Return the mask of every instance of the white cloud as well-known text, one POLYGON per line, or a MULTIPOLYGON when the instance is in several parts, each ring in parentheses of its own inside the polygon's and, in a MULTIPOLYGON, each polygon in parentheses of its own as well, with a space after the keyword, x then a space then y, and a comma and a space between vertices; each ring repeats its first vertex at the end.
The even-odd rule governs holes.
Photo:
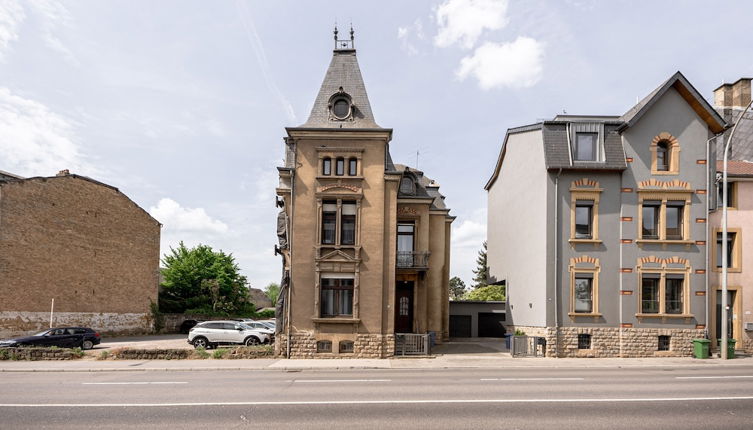
POLYGON ((172 232, 206 234, 210 235, 223 234, 228 232, 228 226, 221 221, 214 219, 207 214, 204 208, 187 208, 183 207, 177 202, 169 198, 162 198, 158 203, 156 207, 150 207, 149 212, 152 216, 164 225, 164 230, 172 232))
POLYGON ((69 169, 73 172, 87 174, 95 174, 96 170, 86 162, 81 154, 73 121, 55 113, 42 103, 13 94, 9 89, 0 87, 0 163, 2 169, 24 176, 53 175, 63 169, 69 169))
POLYGON ((485 29, 496 30, 504 27, 508 22, 507 14, 508 0, 447 0, 435 10, 435 17, 439 30, 434 39, 435 45, 439 47, 448 47, 458 42, 465 49, 471 49, 485 29))
POLYGON ((18 39, 18 30, 25 17, 24 11, 18 1, 14 0, 0 0, 0 60, 2 60, 10 45, 14 41, 18 39))
POLYGON ((461 59, 460 67, 456 73, 459 79, 463 80, 470 76, 476 77, 480 88, 485 90, 504 87, 517 88, 524 88, 533 86, 540 80, 543 74, 544 44, 532 38, 519 36, 514 42, 499 44, 488 41, 476 49, 472 55, 461 59))
POLYGON ((60 39, 57 35, 61 27, 70 27, 73 20, 72 16, 66 7, 59 0, 37 0, 28 3, 34 11, 43 18, 40 26, 41 36, 48 48, 61 54, 65 59, 74 64, 79 64, 71 51, 60 39))
POLYGON ((475 210, 469 217, 462 220, 458 219, 453 225, 451 236, 451 277, 457 276, 464 280, 468 286, 473 276, 472 272, 476 267, 476 260, 486 238, 487 234, 486 208, 475 210))
POLYGON ((421 19, 417 18, 413 24, 398 28, 398 38, 401 42, 401 49, 410 55, 415 55, 419 53, 419 51, 415 44, 416 41, 422 41, 426 38, 423 29, 423 24, 421 19))

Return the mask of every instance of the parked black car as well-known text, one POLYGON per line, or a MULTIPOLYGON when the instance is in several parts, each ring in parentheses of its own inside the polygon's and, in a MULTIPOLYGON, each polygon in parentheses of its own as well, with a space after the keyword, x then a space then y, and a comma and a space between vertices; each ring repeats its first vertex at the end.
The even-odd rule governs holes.
POLYGON ((90 349, 101 342, 100 334, 90 328, 76 327, 60 327, 46 330, 31 336, 22 337, 0 341, 0 347, 10 347, 33 346, 49 347, 54 346, 68 348, 72 348, 79 347, 83 349, 90 349))

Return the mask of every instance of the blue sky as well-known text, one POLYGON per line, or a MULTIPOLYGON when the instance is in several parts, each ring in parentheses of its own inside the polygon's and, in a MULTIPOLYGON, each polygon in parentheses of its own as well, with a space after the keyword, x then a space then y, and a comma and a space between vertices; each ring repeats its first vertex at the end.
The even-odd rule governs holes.
POLYGON ((439 182, 454 216, 451 274, 469 282, 486 230, 486 196, 483 186, 492 171, 505 130, 566 112, 570 114, 620 114, 679 69, 708 100, 718 84, 753 75, 753 39, 746 31, 753 16, 753 1, 543 1, 463 0, 348 2, 322 1, 41 1, 0 0, 0 169, 26 176, 48 176, 66 168, 118 187, 163 223, 162 253, 181 239, 191 245, 202 242, 234 254, 254 288, 279 280, 280 260, 273 256, 276 170, 283 157, 284 126, 298 126, 306 120, 331 56, 333 23, 345 31, 353 23, 359 60, 377 123, 395 129, 391 149, 394 161, 415 166, 418 151, 418 167, 439 182))

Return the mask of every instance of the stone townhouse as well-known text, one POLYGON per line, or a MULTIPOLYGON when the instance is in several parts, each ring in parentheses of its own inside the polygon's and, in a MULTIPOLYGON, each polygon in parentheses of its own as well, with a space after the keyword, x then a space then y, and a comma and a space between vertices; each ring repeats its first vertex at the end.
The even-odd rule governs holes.
POLYGON ((375 121, 358 64, 352 30, 350 39, 338 40, 335 32, 335 50, 308 120, 302 126, 286 128, 284 167, 279 167, 278 205, 282 207, 278 221, 279 251, 283 256, 283 275, 278 314, 278 347, 291 357, 388 357, 394 354, 396 334, 434 334, 438 343, 448 337, 449 303, 450 225, 453 220, 436 183, 419 170, 393 163, 389 151, 392 129, 380 127, 375 121))
POLYGON ((709 164, 708 143, 728 125, 679 71, 622 116, 584 116, 560 115, 550 120, 507 130, 494 172, 486 185, 489 213, 496 214, 488 221, 488 265, 492 282, 506 281, 508 298, 507 324, 530 334, 546 337, 548 355, 561 357, 676 356, 691 355, 693 338, 705 337, 710 314, 707 306, 708 194, 714 166, 709 164))
POLYGON ((144 333, 152 330, 150 303, 157 301, 160 231, 160 224, 118 189, 89 178, 62 171, 57 176, 24 178, 0 171, 0 304, 0 336, 4 337, 34 332, 49 326, 51 306, 54 298, 53 324, 58 326, 73 325, 89 326, 105 334, 144 333))
MULTIPOLYGON (((729 338, 735 339, 737 349, 753 353, 753 250, 753 113, 749 112, 740 122, 730 145, 728 156, 728 242, 727 250, 728 278, 728 328, 729 338)), ((709 303, 710 310, 709 331, 713 349, 717 348, 717 339, 721 338, 722 251, 722 183, 717 179, 715 198, 711 205, 712 211, 709 217, 710 240, 715 246, 709 249, 710 284, 709 303)), ((723 84, 714 91, 714 103, 717 111, 730 125, 738 120, 742 112, 751 101, 751 78, 742 78, 731 84, 723 84)), ((731 130, 726 132, 723 138, 716 141, 716 177, 720 179, 722 172, 724 147, 731 130)))

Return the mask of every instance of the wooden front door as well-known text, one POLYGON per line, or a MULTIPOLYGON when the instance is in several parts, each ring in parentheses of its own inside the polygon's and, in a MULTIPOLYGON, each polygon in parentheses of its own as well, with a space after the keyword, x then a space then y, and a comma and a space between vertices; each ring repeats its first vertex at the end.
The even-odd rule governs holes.
POLYGON ((395 333, 413 333, 413 313, 414 281, 396 281, 395 308, 395 333))

